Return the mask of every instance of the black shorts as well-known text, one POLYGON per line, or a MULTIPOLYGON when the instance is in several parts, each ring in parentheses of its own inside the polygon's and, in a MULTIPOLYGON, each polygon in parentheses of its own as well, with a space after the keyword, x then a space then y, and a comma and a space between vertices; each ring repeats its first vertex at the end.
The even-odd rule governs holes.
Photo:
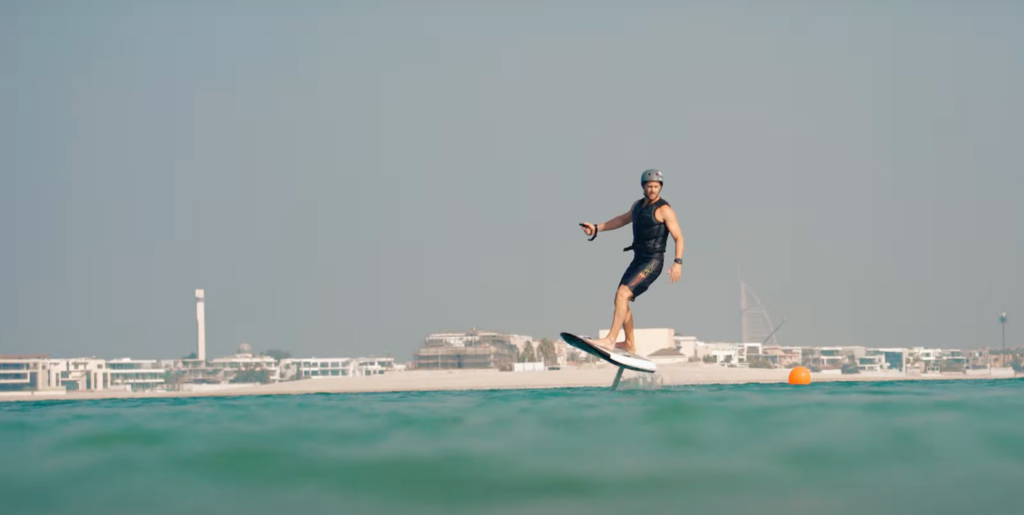
POLYGON ((627 286, 632 293, 631 301, 646 291, 661 274, 664 263, 664 254, 657 254, 659 255, 649 256, 635 255, 633 260, 627 268, 621 279, 619 284, 627 286))

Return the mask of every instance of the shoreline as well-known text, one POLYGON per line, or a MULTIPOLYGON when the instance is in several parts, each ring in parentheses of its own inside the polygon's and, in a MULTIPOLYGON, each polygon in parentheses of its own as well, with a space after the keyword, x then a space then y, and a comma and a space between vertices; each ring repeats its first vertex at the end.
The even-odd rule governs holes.
MULTIPOLYGON (((500 372, 493 369, 471 370, 421 370, 394 372, 375 376, 331 377, 258 385, 242 385, 206 391, 135 392, 113 391, 71 391, 64 393, 39 393, 0 396, 0 402, 59 400, 88 400, 200 397, 225 397, 330 393, 386 393, 440 391, 501 390, 571 388, 610 388, 618 367, 600 364, 573 368, 525 372, 500 372)), ((685 363, 661 364, 655 374, 624 371, 619 390, 692 385, 716 385, 762 383, 788 384, 789 369, 724 368, 719 366, 685 363), (652 379, 653 386, 644 385, 652 379)), ((822 382, 851 382, 1015 379, 1017 374, 1003 372, 991 374, 942 374, 914 375, 892 374, 834 374, 812 373, 811 384, 822 382)))

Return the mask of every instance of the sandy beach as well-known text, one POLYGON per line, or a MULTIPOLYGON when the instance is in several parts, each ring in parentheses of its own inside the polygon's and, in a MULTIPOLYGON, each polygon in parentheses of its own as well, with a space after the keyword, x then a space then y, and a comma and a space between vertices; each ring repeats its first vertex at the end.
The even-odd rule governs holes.
MULTIPOLYGON (((238 385, 210 391, 178 392, 73 391, 59 394, 48 393, 0 396, 0 401, 55 400, 89 400, 115 398, 157 398, 328 393, 387 392, 454 390, 523 389, 594 387, 611 387, 617 367, 601 364, 552 370, 525 372, 501 372, 492 369, 478 370, 402 371, 373 376, 323 378, 259 385, 238 385)), ((789 369, 763 369, 733 368, 691 363, 660 364, 655 375, 625 371, 619 389, 683 385, 756 383, 787 383, 789 369)), ((886 374, 812 374, 812 382, 861 381, 951 380, 1013 378, 1012 370, 1006 369, 991 373, 908 375, 886 374)))

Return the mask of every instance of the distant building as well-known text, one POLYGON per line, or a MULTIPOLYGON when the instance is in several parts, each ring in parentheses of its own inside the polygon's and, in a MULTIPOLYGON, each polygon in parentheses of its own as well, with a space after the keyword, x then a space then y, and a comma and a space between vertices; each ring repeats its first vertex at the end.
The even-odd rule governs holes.
POLYGON ((675 350, 688 358, 697 356, 696 349, 700 342, 697 337, 691 336, 673 336, 673 342, 675 350))
POLYGON ((750 286, 739 277, 740 291, 740 304, 741 342, 747 342, 778 345, 774 331, 774 326, 764 305, 750 286))
POLYGON ((0 357, 0 391, 17 392, 32 392, 118 389, 125 390, 148 390, 164 385, 165 371, 156 364, 157 360, 134 360, 126 358, 110 360, 92 358, 50 359, 44 356, 18 357, 0 357))
POLYGON ((525 346, 531 339, 518 335, 510 335, 493 332, 483 332, 473 329, 465 333, 436 333, 428 336, 421 347, 414 354, 413 366, 417 369, 471 369, 494 368, 510 368, 515 361, 520 348, 525 346))
POLYGON ((394 358, 390 357, 362 357, 353 359, 352 375, 362 376, 369 375, 378 375, 383 374, 389 371, 396 371, 404 368, 404 366, 395 364, 394 358))
POLYGON ((905 373, 907 370, 907 360, 909 356, 909 350, 905 348, 869 348, 862 357, 858 358, 858 366, 861 372, 898 372, 905 373))
POLYGON ((49 385, 64 387, 66 391, 92 390, 104 390, 111 387, 111 378, 110 371, 105 360, 93 358, 77 358, 71 359, 51 360, 49 368, 49 385))
POLYGON ((726 365, 738 363, 739 345, 734 343, 716 342, 700 342, 696 350, 698 359, 706 362, 709 360, 714 363, 726 365))
POLYGON ((0 393, 24 393, 41 391, 53 388, 49 382, 49 365, 50 361, 47 355, 0 355, 0 393))
POLYGON ((284 380, 291 380, 330 377, 341 377, 353 375, 351 358, 306 358, 296 359, 290 358, 281 360, 279 370, 279 379, 284 380))
POLYGON ((845 358, 842 347, 822 347, 817 349, 817 361, 810 364, 828 369, 835 368, 840 368, 845 358))
POLYGON ((492 343, 472 345, 460 348, 447 348, 435 347, 418 349, 414 355, 415 369, 475 369, 511 367, 515 360, 516 353, 514 344, 508 343, 492 342, 492 343))
POLYGON ((942 356, 941 355, 943 361, 945 370, 958 369, 965 370, 968 361, 968 357, 965 353, 958 349, 943 349, 942 356))
POLYGON ((674 348, 665 348, 657 351, 647 356, 648 359, 655 363, 660 364, 680 363, 688 361, 688 357, 674 348))
POLYGON ((875 349, 871 349, 866 352, 865 356, 859 358, 857 363, 859 372, 882 372, 888 370, 889 364, 885 359, 885 354, 875 349))
POLYGON ((209 366, 214 369, 219 370, 220 380, 229 382, 234 381, 238 374, 244 371, 266 371, 266 379, 272 382, 280 380, 279 369, 277 362, 273 357, 261 355, 254 355, 250 345, 246 343, 241 343, 236 355, 218 358, 211 360, 209 366))
POLYGON ((304 358, 296 359, 292 358, 281 360, 279 367, 279 379, 284 380, 311 379, 329 377, 347 377, 373 375, 378 375, 394 371, 400 371, 405 369, 405 365, 396 364, 393 357, 374 357, 340 358, 304 358))
POLYGON ((762 343, 742 343, 737 345, 736 363, 742 365, 747 365, 753 359, 755 360, 760 358, 762 353, 762 343))
POLYGON ((424 340, 423 347, 464 347, 468 344, 477 342, 479 338, 477 334, 461 333, 434 333, 427 336, 424 340))
POLYGON ((823 369, 842 369, 845 363, 849 367, 858 365, 860 358, 865 357, 867 348, 863 346, 831 346, 829 347, 813 347, 803 349, 801 361, 804 366, 817 367, 823 369))
POLYGON ((801 363, 803 353, 801 348, 797 347, 785 347, 777 345, 765 345, 759 355, 748 356, 748 363, 753 360, 760 360, 767 363, 773 368, 790 368, 801 363))
POLYGON ((968 356, 958 349, 945 349, 935 348, 913 347, 908 350, 909 363, 908 367, 916 372, 921 373, 961 372, 965 371, 970 361, 968 356))
POLYGON ((173 390, 179 389, 180 385, 189 383, 200 384, 218 384, 223 382, 223 369, 213 367, 204 360, 190 358, 188 359, 162 360, 158 362, 159 366, 164 369, 168 380, 167 386, 173 390))
POLYGON ((164 384, 166 373, 164 369, 160 368, 156 360, 140 360, 125 358, 108 360, 106 364, 109 381, 108 388, 120 387, 132 391, 153 389, 164 384))

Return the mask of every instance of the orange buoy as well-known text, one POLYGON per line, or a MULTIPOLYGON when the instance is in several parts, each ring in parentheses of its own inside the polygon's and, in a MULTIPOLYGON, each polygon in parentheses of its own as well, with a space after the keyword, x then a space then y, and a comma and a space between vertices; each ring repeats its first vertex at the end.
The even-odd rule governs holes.
POLYGON ((809 370, 801 366, 797 366, 790 371, 788 379, 788 383, 792 385, 805 385, 810 383, 811 376, 809 370))

